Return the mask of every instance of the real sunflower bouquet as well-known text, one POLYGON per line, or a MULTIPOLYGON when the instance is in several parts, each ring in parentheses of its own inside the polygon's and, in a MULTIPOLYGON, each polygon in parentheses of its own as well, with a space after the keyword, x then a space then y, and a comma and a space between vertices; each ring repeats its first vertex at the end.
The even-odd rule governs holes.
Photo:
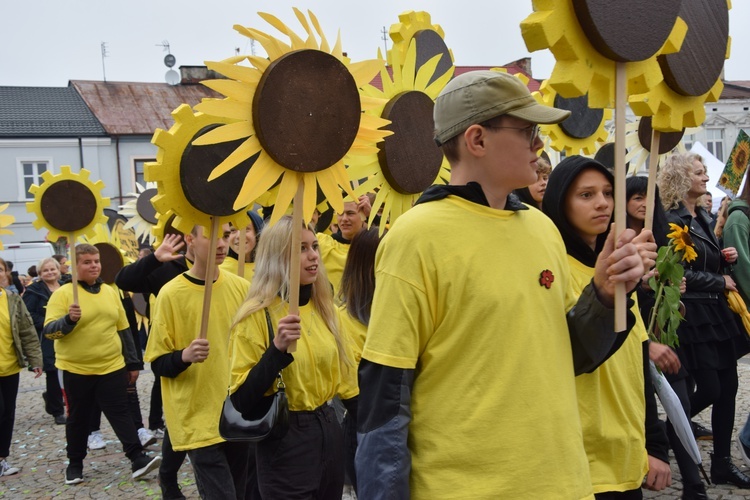
POLYGON ((659 248, 655 266, 656 273, 649 280, 649 285, 655 293, 655 302, 650 316, 648 328, 649 338, 671 347, 679 346, 679 342, 676 331, 680 323, 684 318, 680 310, 680 285, 684 275, 684 269, 680 262, 690 262, 696 259, 697 255, 687 226, 681 227, 677 224, 669 223, 672 232, 667 235, 669 239, 668 245, 659 248))

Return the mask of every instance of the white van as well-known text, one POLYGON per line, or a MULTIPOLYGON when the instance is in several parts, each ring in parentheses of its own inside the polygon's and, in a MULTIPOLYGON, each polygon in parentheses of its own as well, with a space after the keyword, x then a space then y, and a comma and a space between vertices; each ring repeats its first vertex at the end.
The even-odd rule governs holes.
POLYGON ((43 258, 51 257, 54 253, 54 249, 51 243, 25 243, 5 244, 3 250, 0 250, 0 257, 5 260, 13 262, 13 270, 18 272, 18 275, 27 274, 28 268, 38 264, 43 258))

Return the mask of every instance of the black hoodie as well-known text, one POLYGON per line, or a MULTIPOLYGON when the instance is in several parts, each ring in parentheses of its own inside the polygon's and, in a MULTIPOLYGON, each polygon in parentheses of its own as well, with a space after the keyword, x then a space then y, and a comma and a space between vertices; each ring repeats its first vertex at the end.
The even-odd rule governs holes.
MULTIPOLYGON (((543 202, 543 212, 550 217, 558 228, 563 238, 568 254, 580 262, 590 267, 595 267, 597 257, 603 246, 609 232, 609 228, 596 239, 596 250, 592 250, 577 233, 568 219, 565 209, 565 199, 571 185, 577 176, 586 169, 593 169, 602 173, 614 187, 614 179, 612 174, 601 164, 595 160, 579 156, 572 156, 566 158, 555 167, 550 175, 543 202)), ((644 364, 644 389, 646 405, 646 446, 648 454, 668 463, 668 442, 665 429, 659 419, 652 385, 646 361, 648 357, 648 343, 644 342, 643 348, 644 364)), ((633 302, 628 299, 628 310, 632 307, 633 302)))
POLYGON ((609 232, 609 229, 597 237, 595 251, 590 247, 578 234, 569 221, 565 211, 565 199, 570 186, 576 177, 585 169, 593 169, 602 173, 614 187, 614 179, 612 174, 600 163, 595 160, 580 156, 571 156, 566 158, 555 167, 550 175, 542 206, 543 212, 554 222, 561 234, 568 254, 588 267, 595 267, 596 259, 603 246, 609 232))

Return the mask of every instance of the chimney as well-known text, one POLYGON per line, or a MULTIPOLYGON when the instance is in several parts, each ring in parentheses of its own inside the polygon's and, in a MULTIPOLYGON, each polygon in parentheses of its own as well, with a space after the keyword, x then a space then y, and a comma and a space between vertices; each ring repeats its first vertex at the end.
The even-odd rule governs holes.
POLYGON ((181 85, 198 85, 202 80, 224 78, 224 77, 212 70, 210 70, 205 66, 190 66, 182 65, 180 67, 181 81, 181 85))

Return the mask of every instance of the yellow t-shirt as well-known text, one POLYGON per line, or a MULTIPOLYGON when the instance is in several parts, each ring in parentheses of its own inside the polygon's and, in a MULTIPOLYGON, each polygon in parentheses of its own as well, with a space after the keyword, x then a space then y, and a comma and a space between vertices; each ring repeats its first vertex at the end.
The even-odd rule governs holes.
POLYGON ((21 372, 22 367, 19 366, 11 328, 8 299, 8 292, 0 288, 0 376, 5 377, 21 372))
POLYGON ((363 324, 357 319, 349 314, 346 309, 345 305, 339 306, 339 315, 341 323, 341 330, 347 340, 350 344, 357 365, 359 364, 362 354, 367 332, 367 326, 363 324))
MULTIPOLYGON (((125 367, 121 340, 117 332, 130 327, 117 290, 112 287, 102 284, 99 293, 93 294, 79 286, 78 297, 81 310, 81 318, 71 332, 63 337, 55 340, 54 344, 56 360, 55 368, 82 375, 104 375, 125 367)), ((52 294, 47 305, 45 320, 45 324, 63 317, 68 314, 69 307, 73 302, 73 283, 66 283, 52 294)))
POLYGON ((316 236, 318 240, 320 255, 326 270, 327 275, 334 289, 334 297, 337 297, 340 289, 344 269, 350 245, 337 241, 330 235, 323 233, 317 233, 316 236))
MULTIPOLYGON (((310 303, 300 307, 301 327, 301 336, 297 343, 297 350, 293 353, 294 361, 282 370, 282 374, 289 403, 289 409, 293 411, 307 411, 316 409, 337 395, 344 399, 348 399, 358 394, 356 386, 352 386, 352 375, 356 380, 356 368, 341 365, 339 354, 335 339, 324 323, 320 315, 310 303)), ((232 368, 230 387, 230 393, 234 393, 245 381, 250 370, 255 366, 269 346, 269 337, 264 310, 259 310, 239 323, 232 332, 231 343, 232 368)), ((278 330, 278 321, 288 315, 288 303, 278 299, 268 308, 275 335, 278 330)), ((269 395, 276 390, 275 385, 268 391, 269 395)))
POLYGON ((445 199, 417 205, 399 218, 379 247, 376 259, 376 286, 372 312, 362 358, 386 366, 416 370, 411 402, 412 417, 408 440, 412 461, 410 487, 411 499, 467 498, 478 499, 517 498, 593 498, 576 399, 573 360, 565 313, 574 305, 574 298, 568 294, 570 275, 564 244, 554 224, 538 210, 507 211, 488 208, 451 195, 445 199), (539 282, 544 271, 551 271, 555 280, 548 289, 539 282))
MULTIPOLYGON (((223 270, 238 276, 238 260, 227 256, 219 267, 223 270)), ((244 262, 244 274, 243 278, 251 283, 255 267, 255 262, 244 262)))
MULTIPOLYGON (((213 285, 207 335, 209 343, 209 357, 202 363, 193 363, 175 378, 161 377, 162 396, 165 418, 174 450, 187 450, 205 447, 223 441, 218 432, 219 415, 226 395, 229 381, 229 363, 228 346, 229 332, 233 317, 246 296, 249 286, 248 281, 221 270, 213 285)), ((165 285, 159 292, 144 359, 150 363, 161 356, 188 347, 192 341, 198 337, 201 321, 204 286, 190 281, 184 275, 180 275, 165 285)))
MULTIPOLYGON (((648 471, 648 462, 645 444, 645 410, 642 343, 649 338, 638 309, 637 298, 636 304, 631 308, 637 322, 622 346, 609 359, 593 372, 576 377, 576 387, 583 431, 584 444, 588 457, 594 493, 627 491, 640 488, 644 477, 648 471)), ((572 294, 579 296, 594 276, 594 270, 570 256, 572 294)))

